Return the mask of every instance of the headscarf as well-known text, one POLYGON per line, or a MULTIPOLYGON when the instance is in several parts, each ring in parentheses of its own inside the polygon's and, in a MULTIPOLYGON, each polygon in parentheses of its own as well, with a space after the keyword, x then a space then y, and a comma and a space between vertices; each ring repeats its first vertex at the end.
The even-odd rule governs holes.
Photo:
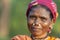
POLYGON ((27 17, 32 6, 36 5, 40 4, 38 5, 43 5, 47 7, 51 10, 53 16, 53 20, 54 24, 58 15, 56 3, 54 2, 52 1, 54 0, 33 0, 33 1, 29 3, 28 8, 26 14, 27 17))

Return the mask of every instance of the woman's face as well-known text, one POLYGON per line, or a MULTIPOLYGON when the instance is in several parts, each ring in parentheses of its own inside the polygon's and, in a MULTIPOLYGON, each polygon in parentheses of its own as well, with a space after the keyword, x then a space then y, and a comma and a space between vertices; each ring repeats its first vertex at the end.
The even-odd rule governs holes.
POLYGON ((50 12, 44 8, 42 7, 39 8, 38 6, 37 8, 33 8, 30 12, 27 18, 27 22, 29 31, 34 35, 43 35, 43 34, 48 32, 50 24, 51 24, 50 12))

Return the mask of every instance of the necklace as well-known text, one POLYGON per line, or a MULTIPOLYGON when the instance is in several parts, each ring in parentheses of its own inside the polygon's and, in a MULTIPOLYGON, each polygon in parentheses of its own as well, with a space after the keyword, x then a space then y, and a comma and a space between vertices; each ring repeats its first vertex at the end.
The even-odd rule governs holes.
POLYGON ((32 40, 44 40, 49 36, 47 36, 43 38, 36 38, 31 35, 32 40))

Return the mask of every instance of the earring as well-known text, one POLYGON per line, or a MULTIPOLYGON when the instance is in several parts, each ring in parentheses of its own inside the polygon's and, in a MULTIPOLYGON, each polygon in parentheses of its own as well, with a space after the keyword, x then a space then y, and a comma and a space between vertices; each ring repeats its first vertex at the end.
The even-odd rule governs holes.
POLYGON ((54 27, 49 27, 48 33, 51 33, 51 31, 53 28, 54 27))
POLYGON ((48 27, 51 29, 53 29, 53 27, 51 26, 48 27))
POLYGON ((48 33, 51 33, 51 27, 49 27, 49 29, 48 33))

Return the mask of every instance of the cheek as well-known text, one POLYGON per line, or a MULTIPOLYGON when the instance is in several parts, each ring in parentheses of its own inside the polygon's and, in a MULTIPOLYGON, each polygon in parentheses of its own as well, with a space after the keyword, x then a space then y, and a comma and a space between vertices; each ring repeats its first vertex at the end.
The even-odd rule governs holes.
POLYGON ((49 23, 44 23, 43 26, 43 30, 48 31, 49 29, 49 23))
POLYGON ((27 22, 28 27, 30 30, 34 22, 34 20, 28 19, 27 22))
POLYGON ((28 21, 27 19, 27 23, 29 31, 31 32, 31 28, 34 22, 34 21, 29 19, 28 21))
POLYGON ((41 24, 45 27, 49 27, 50 23, 49 21, 48 21, 41 24))
POLYGON ((44 23, 45 26, 49 25, 47 24, 49 23, 44 23))
POLYGON ((34 22, 34 20, 28 19, 27 21, 28 25, 32 25, 34 22))

